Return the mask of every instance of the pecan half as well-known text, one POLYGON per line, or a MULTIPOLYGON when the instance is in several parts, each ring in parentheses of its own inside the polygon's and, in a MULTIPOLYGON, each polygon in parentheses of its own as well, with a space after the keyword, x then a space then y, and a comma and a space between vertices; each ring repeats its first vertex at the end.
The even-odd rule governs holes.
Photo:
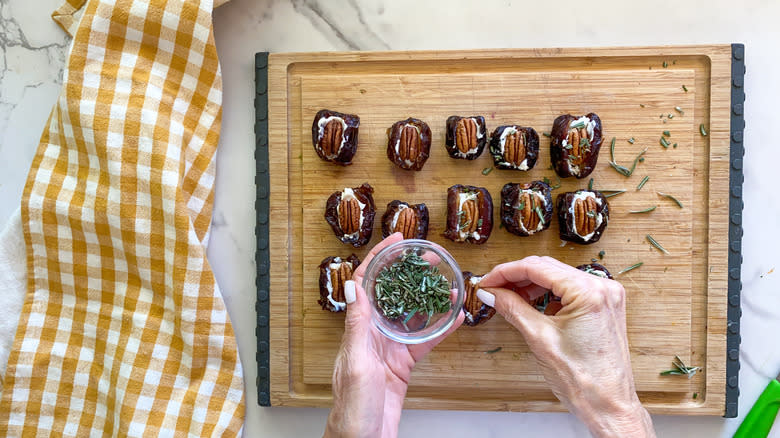
POLYGON ((443 236, 457 242, 469 242, 477 244, 481 244, 487 241, 492 230, 492 212, 493 208, 492 199, 488 191, 484 188, 461 185, 454 185, 448 189, 447 216, 447 228, 443 236))
POLYGON ((593 263, 580 265, 575 268, 585 272, 602 278, 613 279, 613 277, 606 267, 598 263, 593 263))
POLYGON ((493 158, 495 167, 502 169, 528 170, 534 167, 538 158, 539 142, 539 138, 537 133, 533 128, 516 125, 498 126, 493 132, 491 136, 490 147, 490 151, 493 158))
POLYGON ((607 225, 609 217, 609 209, 607 200, 600 192, 591 190, 580 190, 576 192, 569 192, 558 195, 557 202, 560 235, 561 239, 578 243, 589 244, 597 242, 607 225))
POLYGON ((484 323, 495 315, 496 312, 494 308, 484 303, 478 298, 476 294, 479 282, 483 276, 477 276, 468 271, 464 271, 463 274, 466 293, 463 308, 465 316, 464 323, 468 326, 476 326, 484 323))
POLYGON ((359 259, 353 253, 345 259, 331 256, 324 259, 319 266, 320 273, 319 278, 320 297, 318 302, 324 310, 329 310, 333 312, 340 312, 346 310, 346 302, 344 294, 344 282, 351 279, 353 273, 360 263, 359 259))
POLYGON ((395 123, 388 131, 388 137, 387 156, 392 162, 401 168, 407 170, 421 170, 428 158, 430 151, 431 137, 431 133, 430 129, 426 123, 418 119, 410 118, 395 123))
POLYGON ((599 116, 593 113, 578 117, 568 114, 557 117, 554 122, 551 134, 551 160, 556 173, 563 178, 571 176, 578 178, 584 178, 591 174, 597 163, 598 156, 602 142, 602 126, 599 116))
POLYGON ((428 230, 429 218, 427 206, 424 203, 411 205, 405 202, 395 200, 387 204, 387 209, 382 218, 382 233, 384 238, 395 232, 401 232, 405 239, 426 239, 428 230))
POLYGON ((335 234, 342 242, 358 247, 365 245, 371 239, 375 209, 373 197, 373 189, 369 184, 365 183, 359 187, 346 188, 342 191, 333 193, 328 199, 326 204, 325 219, 331 226, 335 234))
POLYGON ((312 125, 312 141, 315 151, 322 160, 346 166, 350 164, 356 152, 358 141, 358 135, 360 120, 357 115, 347 114, 323 109, 316 114, 312 125))
POLYGON ((481 155, 487 143, 487 134, 484 117, 482 116, 471 116, 465 117, 452 115, 446 120, 446 131, 445 146, 451 158, 473 160, 481 155))
POLYGON ((529 236, 549 228, 552 221, 553 209, 550 186, 542 181, 534 181, 528 184, 508 183, 502 188, 501 197, 501 220, 507 230, 512 233, 521 236, 529 236))

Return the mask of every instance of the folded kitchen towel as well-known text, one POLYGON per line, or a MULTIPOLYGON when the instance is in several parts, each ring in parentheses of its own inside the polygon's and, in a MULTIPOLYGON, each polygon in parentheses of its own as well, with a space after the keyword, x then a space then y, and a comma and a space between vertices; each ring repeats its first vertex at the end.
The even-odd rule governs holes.
POLYGON ((0 407, 0 430, 9 436, 235 436, 240 433, 244 412, 242 373, 234 333, 205 254, 213 204, 215 159, 221 116, 221 78, 211 24, 212 0, 90 0, 78 25, 64 75, 62 91, 43 132, 24 189, 20 218, 24 239, 27 290, 6 371, 0 407))
POLYGON ((8 222, 0 233, 0 396, 3 391, 2 382, 17 326, 24 299, 26 276, 25 249, 20 212, 18 208, 12 215, 8 222))

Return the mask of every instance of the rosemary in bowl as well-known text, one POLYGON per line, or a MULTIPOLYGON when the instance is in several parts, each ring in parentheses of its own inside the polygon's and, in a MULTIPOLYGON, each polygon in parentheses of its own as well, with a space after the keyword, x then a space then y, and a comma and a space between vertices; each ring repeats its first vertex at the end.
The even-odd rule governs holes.
POLYGON ((451 298, 450 283, 437 267, 432 265, 413 250, 406 250, 397 262, 383 268, 377 276, 374 291, 377 305, 385 317, 391 320, 396 320, 402 318, 402 323, 408 330, 408 322, 416 316, 425 318, 423 327, 427 326, 433 315, 449 311, 452 305, 451 298))

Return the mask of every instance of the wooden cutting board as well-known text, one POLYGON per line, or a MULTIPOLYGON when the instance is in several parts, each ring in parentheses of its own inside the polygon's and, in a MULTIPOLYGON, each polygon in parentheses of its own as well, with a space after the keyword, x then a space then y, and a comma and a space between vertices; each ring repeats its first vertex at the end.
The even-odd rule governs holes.
MULTIPOLYGON (((717 46, 580 49, 270 54, 268 65, 270 212, 270 302, 270 400, 272 405, 327 406, 331 400, 331 375, 343 328, 344 314, 323 311, 318 304, 318 265, 325 256, 346 256, 354 251, 361 259, 381 238, 380 219, 387 203, 395 199, 428 205, 430 213, 429 239, 446 247, 464 270, 484 274, 497 264, 533 255, 549 255, 572 265, 587 263, 604 251, 603 264, 614 274, 639 261, 644 266, 616 277, 627 290, 627 326, 637 391, 646 408, 655 413, 724 415, 727 402, 727 364, 729 213, 729 160, 731 127, 732 45, 717 46), (593 245, 561 244, 556 217, 549 230, 525 239, 498 228, 500 191, 505 183, 557 178, 550 166, 549 139, 541 135, 551 130, 553 119, 562 114, 582 115, 591 112, 600 115, 605 139, 593 177, 595 189, 626 189, 626 193, 610 198, 610 222, 600 241, 593 245), (540 160, 531 171, 496 170, 483 174, 493 163, 487 151, 475 161, 453 160, 444 150, 445 120, 449 115, 484 115, 489 133, 503 123, 531 126, 540 132, 540 160), (488 188, 494 200, 494 231, 485 245, 460 244, 444 239, 447 187, 460 183, 488 188), (365 182, 373 185, 377 212, 371 244, 356 250, 339 242, 322 216, 329 194, 365 182), (323 108, 360 115, 359 147, 352 166, 342 167, 319 160, 311 144, 311 123, 316 112, 323 108), (421 172, 399 170, 386 157, 387 127, 410 116, 425 120, 433 130, 431 156, 421 172), (658 375, 670 367, 675 355, 704 370, 692 378, 658 375), (646 147, 645 159, 628 178, 609 167, 611 138, 616 138, 615 161, 629 167, 636 155, 646 147), (662 254, 645 240, 650 233, 670 254, 662 254), (670 193, 683 203, 682 209, 656 192, 670 193), (627 212, 658 205, 655 211, 641 215, 627 212), (670 148, 659 144, 664 131, 669 131, 670 148), (636 188, 645 175, 650 179, 640 191, 636 188)), ((482 326, 460 328, 415 367, 405 406, 414 408, 529 411, 557 411, 565 409, 549 390, 534 359, 519 333, 498 315, 482 326)), ((552 195, 587 187, 588 180, 567 179, 552 195)))

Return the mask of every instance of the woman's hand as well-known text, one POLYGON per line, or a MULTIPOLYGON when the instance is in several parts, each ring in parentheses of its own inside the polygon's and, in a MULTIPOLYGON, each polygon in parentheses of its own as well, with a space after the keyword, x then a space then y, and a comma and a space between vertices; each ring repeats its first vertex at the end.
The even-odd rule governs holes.
POLYGON ((535 256, 497 266, 480 281, 478 296, 485 303, 493 306, 511 324, 518 329, 535 355, 546 380, 559 400, 585 423, 596 436, 654 437, 651 419, 636 395, 627 340, 625 310, 625 291, 620 283, 585 273, 552 258, 535 256), (526 302, 541 295, 548 290, 561 298, 561 308, 555 316, 545 316, 526 302))
POLYGON ((345 330, 336 360, 332 383, 334 404, 329 416, 325 436, 354 437, 395 437, 411 372, 415 364, 440 342, 461 325, 464 317, 462 311, 454 325, 442 336, 423 344, 407 345, 395 342, 382 335, 372 324, 372 308, 362 287, 364 273, 372 258, 385 247, 402 239, 401 233, 394 233, 373 248, 354 273, 353 280, 345 283, 345 295, 347 303, 345 330))

